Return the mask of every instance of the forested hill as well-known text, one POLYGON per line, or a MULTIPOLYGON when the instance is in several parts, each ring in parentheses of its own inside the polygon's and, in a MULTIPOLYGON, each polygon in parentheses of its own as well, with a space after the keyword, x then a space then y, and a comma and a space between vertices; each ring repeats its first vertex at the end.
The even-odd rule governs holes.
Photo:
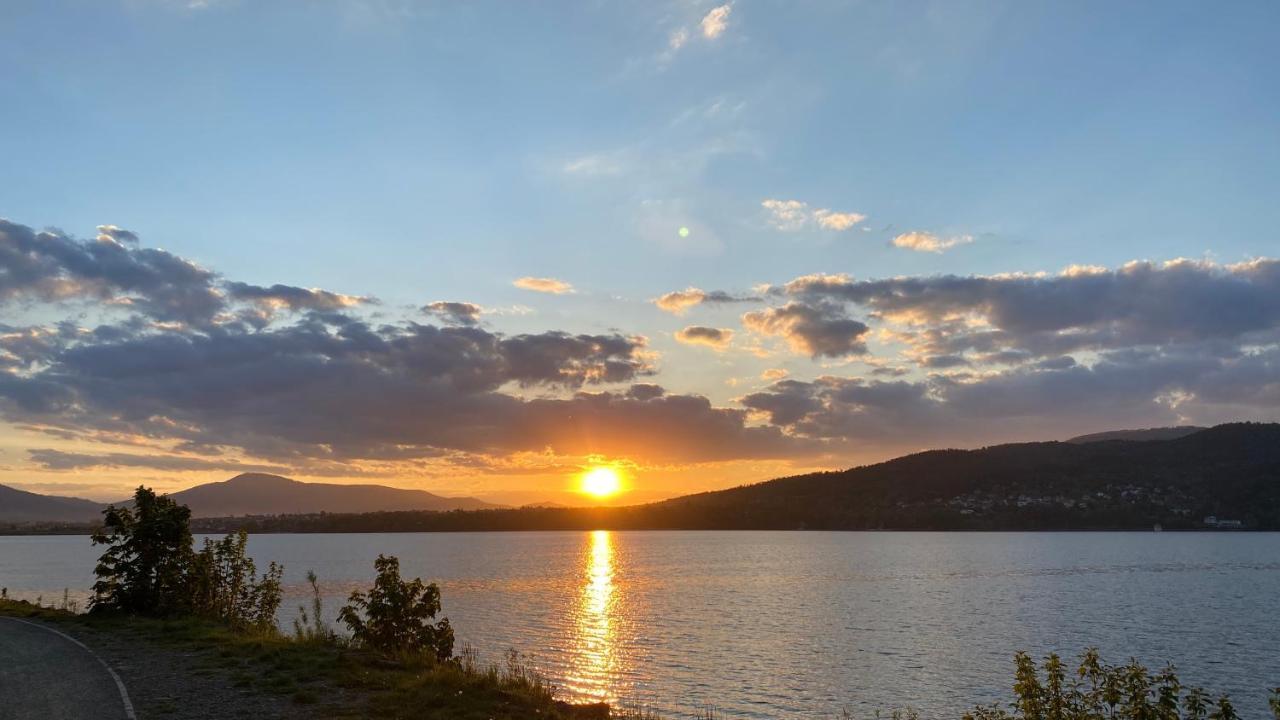
POLYGON ((207 522, 206 530, 245 526, 254 531, 508 530, 613 528, 764 529, 1062 529, 1149 528, 1158 523, 1169 529, 1202 527, 1205 516, 1240 520, 1245 528, 1280 529, 1280 424, 1229 424, 1168 440, 1108 440, 1084 443, 1050 442, 1001 445, 975 450, 943 450, 924 452, 852 470, 795 476, 727 490, 697 494, 648 505, 611 509, 535 508, 438 513, 374 513, 362 515, 320 515, 207 522))
POLYGON ((975 450, 929 451, 846 471, 805 475, 667 501, 665 509, 717 519, 718 523, 768 527, 887 528, 1035 528, 1150 527, 1158 522, 1165 527, 1197 527, 1206 516, 1236 519, 1251 527, 1280 527, 1280 424, 1230 424, 1167 440, 1116 440, 1082 443, 1049 442, 1001 445, 975 450))

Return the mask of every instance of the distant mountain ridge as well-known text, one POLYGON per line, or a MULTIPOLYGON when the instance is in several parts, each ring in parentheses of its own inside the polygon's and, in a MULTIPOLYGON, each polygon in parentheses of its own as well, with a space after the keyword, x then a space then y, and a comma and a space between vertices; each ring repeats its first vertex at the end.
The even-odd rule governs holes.
POLYGON ((0 484, 0 522, 11 523, 54 522, 86 522, 100 518, 101 504, 85 499, 70 497, 41 495, 6 486, 0 484))
POLYGON ((469 510, 498 507, 472 497, 446 497, 420 490, 401 489, 371 484, 306 483, 277 475, 258 473, 245 473, 221 482, 208 483, 170 494, 174 500, 191 508, 194 517, 213 517, 255 515, 301 514, 328 512, 354 513, 404 510, 427 511, 469 510))
MULTIPOLYGON (((208 483, 170 494, 174 500, 191 508, 193 517, 212 517, 323 513, 358 513, 388 511, 436 511, 488 509, 500 506, 469 497, 446 497, 423 491, 368 484, 352 485, 329 483, 307 483, 276 475, 257 473, 245 473, 221 482, 208 483)), ((42 495, 0 485, 0 523, 93 522, 99 520, 106 504, 78 498, 42 495)), ((113 504, 120 506, 131 504, 131 499, 123 499, 113 504)))
POLYGON ((1197 426, 1175 426, 1158 428, 1108 431, 1077 436, 1067 440, 1068 443, 1085 443, 1121 440, 1126 441, 1150 441, 1171 440, 1186 436, 1208 428, 1197 426))

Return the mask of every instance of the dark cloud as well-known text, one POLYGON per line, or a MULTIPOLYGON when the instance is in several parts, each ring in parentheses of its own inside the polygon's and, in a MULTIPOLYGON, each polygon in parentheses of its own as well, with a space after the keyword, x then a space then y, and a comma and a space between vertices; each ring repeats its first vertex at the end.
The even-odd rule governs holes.
POLYGON ((847 316, 842 306, 836 303, 821 301, 811 303, 794 301, 780 307, 773 307, 744 314, 742 319, 745 327, 758 333, 783 337, 795 351, 816 358, 825 356, 837 358, 867 353, 863 339, 869 330, 868 326, 847 316))
POLYGON ((659 385, 643 383, 635 383, 627 390, 627 396, 634 399, 644 401, 660 397, 665 394, 665 389, 659 385))
POLYGON ((901 450, 957 443, 976 444, 1030 437, 1054 437, 1109 423, 1138 427, 1178 424, 1191 420, 1209 424, 1234 419, 1273 420, 1280 405, 1280 349, 1251 352, 1230 359, 1186 346, 1175 350, 1109 352, 1087 367, 1067 356, 994 373, 952 377, 934 375, 920 381, 888 381, 827 377, 808 382, 787 380, 742 398, 743 405, 766 414, 771 424, 794 436, 864 447, 874 445, 901 450))
POLYGON ((969 365, 969 361, 961 355, 935 355, 926 357, 920 362, 923 367, 934 369, 943 369, 967 366, 969 365))
POLYGON ((172 472, 205 471, 286 473, 292 469, 286 466, 237 462, 233 460, 218 460, 170 455, 119 453, 89 454, 65 452, 53 449, 30 449, 27 454, 35 464, 43 469, 60 471, 93 468, 145 468, 172 472))
POLYGON ((71 299, 88 299, 113 301, 161 321, 206 325, 225 307, 224 297, 216 288, 214 274, 188 261, 162 250, 133 247, 131 243, 116 242, 112 235, 103 234, 103 239, 81 241, 53 232, 35 232, 31 228, 0 219, 0 303, 21 300, 53 301, 71 299))
POLYGON ((479 317, 483 311, 479 305, 463 302, 436 301, 425 305, 421 310, 426 314, 431 315, 444 322, 460 325, 476 325, 479 321, 479 317))
POLYGON ((1078 351, 1225 340, 1233 342, 1259 338, 1273 343, 1280 328, 1280 260, 1261 259, 1231 266, 1183 259, 1166 263, 1134 262, 1115 270, 1079 267, 1055 276, 1032 275, 907 277, 856 282, 840 276, 806 276, 786 285, 785 293, 809 301, 845 303, 864 308, 880 319, 931 325, 911 338, 925 354, 958 354, 968 350, 991 352, 1006 350, 1025 351, 1036 356, 1055 356, 1078 351), (964 316, 980 319, 982 324, 956 321, 964 316))
MULTIPOLYGON (((861 356, 874 366, 862 377, 780 380, 726 408, 694 394, 672 394, 647 381, 656 371, 645 338, 620 332, 502 334, 479 326, 480 307, 464 302, 434 302, 422 308, 436 323, 376 321, 364 306, 373 300, 287 285, 262 286, 228 280, 168 252, 140 247, 135 234, 110 225, 85 241, 0 220, 0 308, 9 313, 0 329, 0 418, 58 438, 173 450, 91 454, 34 450, 30 459, 43 468, 146 467, 166 470, 303 467, 328 474, 396 461, 487 462, 517 452, 610 455, 654 463, 894 452, 931 446, 1061 436, 1107 427, 1273 418, 1280 405, 1280 260, 1224 265, 1205 262, 1133 263, 1116 270, 1076 269, 1055 276, 931 277, 857 281, 841 276, 808 276, 766 293, 775 306, 744 313, 742 323, 750 331, 785 339, 795 351, 817 358, 861 356), (889 364, 869 356, 870 324, 908 349, 889 364), (46 318, 60 308, 79 321, 17 323, 18 312, 46 318)), ((690 288, 655 300, 674 313, 702 304, 756 301, 760 299, 690 288)), ((733 330, 694 325, 677 332, 677 340, 724 347, 733 330)))
MULTIPOLYGON (((8 420, 46 427, 135 436, 173 444, 186 455, 230 448, 281 464, 415 459, 452 451, 486 454, 552 450, 563 453, 599 453, 677 461, 786 456, 800 447, 775 428, 748 428, 745 410, 714 408, 705 397, 665 394, 659 386, 640 384, 623 393, 579 393, 566 397, 521 398, 503 389, 508 386, 553 389, 628 382, 652 372, 641 337, 553 332, 507 336, 472 327, 439 327, 415 324, 375 327, 345 316, 307 314, 292 325, 256 331, 221 328, 205 330, 152 329, 101 342, 91 332, 52 353, 39 371, 0 374, 0 411, 8 420)), ((49 467, 91 463, 131 464, 128 457, 41 454, 35 458, 49 467)), ((196 458, 175 458, 174 469, 206 466, 196 458)), ((227 466, 226 460, 210 458, 208 466, 227 466)))
POLYGON ((279 284, 265 287, 239 282, 226 282, 225 288, 229 297, 235 300, 245 301, 272 307, 281 307, 296 311, 306 310, 335 311, 371 302, 369 298, 349 296, 318 289, 311 289, 279 284))

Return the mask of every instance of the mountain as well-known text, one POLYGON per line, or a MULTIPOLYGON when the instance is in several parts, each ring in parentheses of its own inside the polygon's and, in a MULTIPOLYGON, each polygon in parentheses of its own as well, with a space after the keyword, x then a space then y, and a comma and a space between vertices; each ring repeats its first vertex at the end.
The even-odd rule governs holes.
POLYGON ((1280 529, 1280 424, 1241 423, 1218 426, 1168 440, 1116 440, 1105 442, 1043 442, 999 445, 975 450, 934 450, 844 471, 802 475, 643 505, 615 508, 527 508, 444 514, 403 512, 215 523, 204 529, 223 531, 243 526, 251 532, 336 532, 591 529, 990 529, 1149 529, 1157 523, 1168 529, 1205 527, 1205 516, 1239 520, 1246 529, 1280 529))
POLYGON ((430 511, 471 510, 498 507, 470 497, 445 497, 418 490, 409 490, 369 484, 353 485, 302 482, 272 474, 246 473, 222 482, 208 483, 170 494, 174 500, 190 507, 194 517, 222 517, 227 516, 326 513, 358 513, 400 510, 430 511))
POLYGON ((1077 436, 1067 440, 1068 443, 1083 443, 1100 442, 1116 440, 1139 441, 1152 441, 1177 439, 1206 429, 1198 426, 1177 426, 1160 428, 1108 431, 1077 436))
POLYGON ((80 498, 42 495, 0 485, 0 523, 76 522, 89 522, 99 519, 102 506, 98 503, 80 498))

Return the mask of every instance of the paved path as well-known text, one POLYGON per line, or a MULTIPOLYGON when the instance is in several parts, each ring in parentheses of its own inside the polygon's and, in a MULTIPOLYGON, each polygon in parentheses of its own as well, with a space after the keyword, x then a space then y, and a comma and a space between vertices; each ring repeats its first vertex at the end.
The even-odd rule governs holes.
POLYGON ((0 720, 135 720, 133 709, 123 684, 115 672, 80 642, 45 624, 14 618, 0 617, 0 720))

